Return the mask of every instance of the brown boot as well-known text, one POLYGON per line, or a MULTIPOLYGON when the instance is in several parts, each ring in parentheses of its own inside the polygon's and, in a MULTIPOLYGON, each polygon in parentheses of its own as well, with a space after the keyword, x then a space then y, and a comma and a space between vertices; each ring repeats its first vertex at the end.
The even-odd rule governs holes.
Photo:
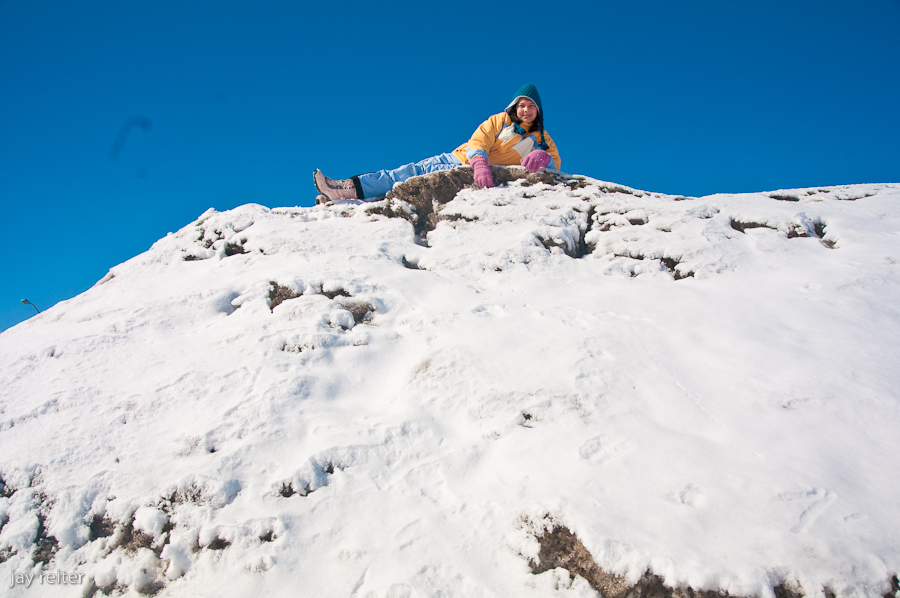
POLYGON ((327 177, 317 168, 314 172, 314 184, 319 193, 329 201, 342 200, 352 200, 361 199, 358 195, 357 188, 352 179, 338 180, 334 180, 327 177))

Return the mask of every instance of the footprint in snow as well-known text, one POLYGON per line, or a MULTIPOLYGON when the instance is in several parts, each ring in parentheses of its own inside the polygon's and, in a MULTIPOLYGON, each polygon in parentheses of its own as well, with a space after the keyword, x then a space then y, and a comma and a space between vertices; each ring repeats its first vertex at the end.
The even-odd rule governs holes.
POLYGON ((779 499, 786 502, 798 502, 804 505, 803 511, 800 513, 797 524, 790 529, 794 533, 800 533, 806 531, 829 505, 837 498, 836 494, 826 489, 817 488, 809 491, 794 493, 783 493, 778 495, 779 499))
POLYGON ((703 488, 692 483, 688 483, 681 491, 668 494, 666 498, 676 503, 694 507, 703 507, 706 503, 706 493, 703 488))
POLYGON ((631 447, 628 442, 623 439, 614 437, 610 435, 601 435, 585 442, 579 449, 579 453, 583 459, 596 463, 601 464, 605 463, 620 456, 629 450, 631 447))
POLYGON ((502 317, 506 315, 506 310, 502 306, 495 304, 490 305, 479 305, 471 310, 473 314, 480 316, 502 317))

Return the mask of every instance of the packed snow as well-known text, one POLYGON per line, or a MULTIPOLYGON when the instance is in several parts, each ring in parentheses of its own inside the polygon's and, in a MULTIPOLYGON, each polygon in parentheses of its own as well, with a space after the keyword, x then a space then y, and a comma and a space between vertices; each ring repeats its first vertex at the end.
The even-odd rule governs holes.
POLYGON ((769 598, 779 584, 809 596, 883 596, 900 566, 900 184, 860 185, 688 198, 640 191, 577 176, 557 185, 516 181, 498 189, 465 189, 440 209, 441 222, 423 238, 406 219, 382 215, 413 210, 397 199, 291 209, 247 205, 225 212, 211 211, 118 267, 88 291, 0 334, 0 593, 6 596, 155 595, 159 596, 597 597, 586 581, 560 569, 532 574, 542 531, 559 524, 576 534, 599 566, 634 583, 649 569, 668 585, 769 598))

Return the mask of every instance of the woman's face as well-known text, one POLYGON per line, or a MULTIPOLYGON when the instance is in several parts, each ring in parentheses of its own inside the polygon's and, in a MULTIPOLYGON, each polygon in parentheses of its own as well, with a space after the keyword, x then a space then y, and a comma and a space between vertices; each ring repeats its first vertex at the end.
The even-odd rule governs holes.
POLYGON ((538 109, 534 102, 527 98, 520 98, 516 106, 516 113, 519 119, 528 124, 533 123, 538 114, 538 109))

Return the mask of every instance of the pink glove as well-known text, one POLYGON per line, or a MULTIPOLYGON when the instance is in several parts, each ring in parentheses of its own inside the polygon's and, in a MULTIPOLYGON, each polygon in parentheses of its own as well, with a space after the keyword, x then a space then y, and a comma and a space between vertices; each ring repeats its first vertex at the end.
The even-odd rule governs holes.
POLYGON ((544 150, 540 149, 535 149, 523 158, 520 160, 521 165, 531 172, 536 172, 547 166, 551 160, 550 154, 544 150))
POLYGON ((494 186, 492 177, 487 158, 479 155, 472 158, 470 162, 474 172, 474 179, 476 184, 480 187, 488 188, 494 186))

